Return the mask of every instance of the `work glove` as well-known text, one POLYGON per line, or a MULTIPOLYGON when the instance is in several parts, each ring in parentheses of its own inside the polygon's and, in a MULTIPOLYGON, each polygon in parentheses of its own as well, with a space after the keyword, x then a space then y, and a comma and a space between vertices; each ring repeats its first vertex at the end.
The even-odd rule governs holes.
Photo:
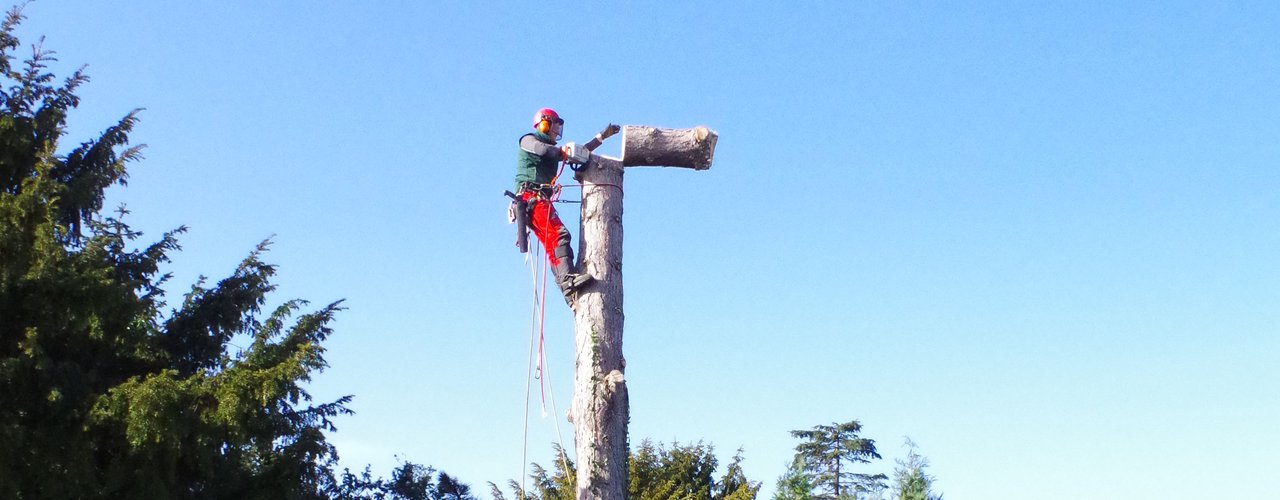
POLYGON ((606 139, 614 135, 620 131, 620 126, 615 124, 608 124, 598 135, 602 140, 606 139))
POLYGON ((560 148, 561 154, 561 160, 564 160, 569 158, 571 154, 571 150, 570 150, 569 146, 564 146, 560 148))

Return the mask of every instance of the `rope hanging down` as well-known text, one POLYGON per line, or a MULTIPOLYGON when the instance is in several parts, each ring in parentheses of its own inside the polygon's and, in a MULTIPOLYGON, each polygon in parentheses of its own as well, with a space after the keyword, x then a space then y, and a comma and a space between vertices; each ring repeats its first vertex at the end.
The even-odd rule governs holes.
MULTIPOLYGON (((547 263, 545 259, 538 259, 541 264, 535 264, 529 252, 524 258, 530 266, 533 297, 531 316, 529 361, 526 370, 526 384, 522 449, 521 496, 526 490, 527 466, 529 398, 533 379, 538 379, 540 388, 540 407, 542 419, 546 419, 548 415, 546 408, 546 395, 549 388, 551 393, 552 416, 558 414, 556 403, 545 354, 545 294, 547 278, 547 263), (541 283, 539 283, 539 274, 541 274, 541 283)), ((564 470, 568 470, 567 458, 563 455, 564 445, 559 422, 555 421, 557 442, 561 450, 560 458, 564 470)))

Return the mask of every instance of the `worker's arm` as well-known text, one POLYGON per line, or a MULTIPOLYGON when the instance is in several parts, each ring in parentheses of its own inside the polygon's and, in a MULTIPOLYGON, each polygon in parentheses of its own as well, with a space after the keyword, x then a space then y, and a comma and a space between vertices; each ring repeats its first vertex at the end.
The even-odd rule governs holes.
POLYGON ((521 149, 532 154, 543 157, 552 157, 558 159, 564 159, 564 154, 561 148, 554 145, 544 143, 538 140, 532 135, 527 135, 521 138, 520 143, 521 149))

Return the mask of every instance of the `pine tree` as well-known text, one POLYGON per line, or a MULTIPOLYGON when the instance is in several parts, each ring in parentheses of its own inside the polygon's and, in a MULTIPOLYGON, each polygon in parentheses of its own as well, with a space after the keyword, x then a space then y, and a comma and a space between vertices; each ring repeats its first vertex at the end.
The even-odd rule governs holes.
POLYGON ((866 464, 881 457, 876 450, 874 440, 860 437, 861 425, 857 420, 849 422, 815 426, 812 430, 796 430, 791 432, 792 436, 803 440, 796 448, 796 458, 802 461, 804 469, 810 476, 817 490, 813 498, 817 499, 840 500, 874 494, 884 489, 887 477, 883 474, 867 474, 854 472, 851 468, 854 464, 866 464))
POLYGON ((37 43, 28 59, 16 65, 14 53, 22 45, 13 32, 24 16, 16 7, 0 23, 0 402, 0 498, 444 498, 471 498, 465 485, 441 473, 433 486, 430 469, 408 463, 389 482, 345 474, 340 482, 332 472, 337 454, 324 435, 335 430, 333 418, 347 414, 350 396, 315 404, 303 386, 325 366, 323 343, 332 332, 329 324, 341 307, 340 300, 306 312, 307 302, 294 300, 266 309, 276 267, 261 260, 268 243, 261 244, 225 279, 194 284, 175 309, 168 309, 163 286, 170 277, 159 270, 178 249, 182 226, 147 244, 125 221, 127 210, 102 213, 106 190, 127 181, 126 165, 141 158, 142 147, 128 143, 140 111, 131 111, 99 136, 65 152, 60 148, 69 112, 80 103, 75 90, 89 79, 81 70, 59 82, 47 65, 57 60, 37 43), (230 351, 232 338, 248 347, 230 351))

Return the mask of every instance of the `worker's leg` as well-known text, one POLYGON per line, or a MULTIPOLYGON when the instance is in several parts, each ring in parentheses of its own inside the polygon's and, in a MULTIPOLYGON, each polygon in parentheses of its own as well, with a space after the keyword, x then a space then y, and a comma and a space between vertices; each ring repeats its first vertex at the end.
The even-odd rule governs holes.
POLYGON ((567 231, 556 214, 550 202, 530 196, 532 193, 524 193, 531 207, 530 212, 529 225, 543 247, 548 258, 553 266, 559 263, 555 250, 559 246, 560 240, 569 238, 567 231))
POLYGON ((535 234, 546 250, 557 283, 563 292, 567 295, 589 281, 591 276, 577 273, 574 267, 574 261, 570 234, 558 217, 551 202, 544 200, 535 200, 533 204, 531 224, 535 234))

